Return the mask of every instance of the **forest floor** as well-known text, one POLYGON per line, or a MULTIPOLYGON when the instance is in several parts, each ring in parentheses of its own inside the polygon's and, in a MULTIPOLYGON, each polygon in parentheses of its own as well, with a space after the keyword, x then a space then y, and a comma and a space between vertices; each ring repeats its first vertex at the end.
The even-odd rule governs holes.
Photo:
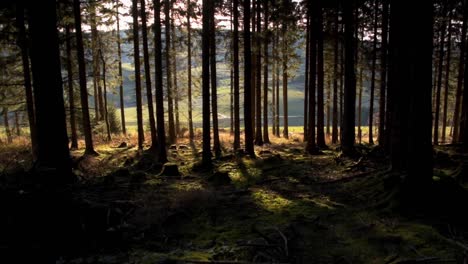
MULTIPOLYGON (((226 154, 214 162, 213 168, 209 170, 199 168, 199 145, 192 146, 183 142, 169 148, 170 163, 163 167, 153 162, 153 157, 147 153, 139 153, 131 146, 121 148, 105 146, 98 147, 99 156, 80 159, 82 151, 73 151, 75 172, 81 179, 72 192, 80 227, 82 246, 55 263, 292 263, 461 263, 466 256, 468 236, 467 225, 441 216, 429 216, 410 212, 403 213, 381 204, 387 194, 384 180, 389 174, 387 161, 379 149, 361 145, 357 148, 361 154, 354 159, 341 156, 338 149, 323 150, 321 154, 312 156, 305 154, 303 143, 298 140, 289 141, 272 138, 274 144, 256 147, 256 159, 242 154, 226 154)), ((459 167, 460 159, 453 147, 438 147, 435 153, 435 180, 450 176, 459 167)), ((3 250, 8 242, 0 239, 3 250)))

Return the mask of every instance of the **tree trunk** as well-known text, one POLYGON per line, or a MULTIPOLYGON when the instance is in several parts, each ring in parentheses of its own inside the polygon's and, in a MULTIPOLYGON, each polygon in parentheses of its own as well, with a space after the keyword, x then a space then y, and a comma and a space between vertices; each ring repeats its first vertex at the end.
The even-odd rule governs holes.
POLYGON ((145 78, 146 90, 148 109, 148 115, 150 128, 151 138, 151 145, 150 150, 156 153, 157 149, 157 138, 156 123, 154 113, 153 96, 152 92, 151 79, 151 74, 149 56, 148 42, 147 29, 147 22, 146 11, 145 0, 140 0, 141 9, 140 13, 142 22, 142 31, 141 29, 142 34, 143 48, 144 66, 145 78))
POLYGON ((315 96, 316 92, 317 56, 317 42, 319 26, 318 27, 319 21, 319 6, 316 2, 314 3, 309 3, 308 10, 308 14, 310 23, 308 35, 309 37, 309 79, 308 110, 309 114, 308 127, 308 137, 306 149, 309 154, 313 154, 317 152, 315 122, 316 124, 316 114, 315 109, 316 105, 315 96))
MULTIPOLYGON (((339 113, 339 122, 340 126, 339 133, 340 141, 344 140, 343 139, 344 114, 344 98, 345 76, 345 52, 344 41, 342 41, 340 47, 340 52, 339 50, 340 58, 340 63, 339 61, 340 69, 340 81, 339 102, 340 109, 339 113)), ((341 28, 341 34, 344 35, 344 24, 341 28)))
POLYGON ((234 125, 234 142, 233 146, 234 150, 240 149, 240 102, 239 79, 239 34, 238 30, 239 26, 239 5, 238 0, 233 0, 233 20, 234 25, 233 40, 233 53, 234 59, 233 57, 234 77, 234 120, 235 118, 234 125))
POLYGON ((83 129, 85 140, 85 155, 97 155, 94 149, 93 144, 92 133, 90 121, 88 100, 87 81, 86 74, 86 70, 83 41, 81 26, 81 21, 80 0, 73 0, 73 6, 74 18, 76 37, 77 44, 76 44, 79 73, 80 91, 80 95, 83 125, 83 129))
MULTIPOLYGON (((283 137, 287 139, 289 138, 288 125, 288 71, 288 66, 287 62, 288 58, 288 52, 287 35, 286 37, 287 31, 287 25, 284 23, 282 27, 282 33, 283 37, 282 42, 282 69, 283 71, 282 76, 283 102, 283 137)), ((309 133, 310 135, 310 130, 309 133)))
POLYGON ((355 139, 355 114, 356 88, 355 59, 355 42, 354 38, 355 28, 355 22, 353 16, 353 12, 355 5, 354 0, 344 1, 343 5, 344 11, 345 35, 345 79, 344 96, 343 123, 342 141, 341 142, 344 155, 353 155, 355 151, 354 147, 355 139))
POLYGON ((164 4, 165 22, 165 39, 166 45, 165 49, 166 55, 166 79, 167 85, 166 85, 168 96, 167 95, 168 105, 168 116, 169 136, 168 140, 170 144, 174 144, 176 140, 175 126, 174 113, 174 107, 173 103, 174 97, 172 82, 173 82, 172 76, 171 63, 171 47, 170 12, 172 7, 171 0, 165 0, 164 4))
POLYGON ((192 100, 192 43, 191 36, 192 38, 191 28, 191 24, 190 20, 192 11, 192 4, 190 0, 187 0, 187 42, 187 54, 188 52, 187 58, 188 62, 187 63, 188 67, 187 72, 188 70, 188 95, 187 93, 188 99, 188 117, 189 135, 189 139, 191 143, 193 142, 194 138, 193 117, 192 100))
POLYGON ((372 59, 371 80, 370 95, 369 118, 369 144, 373 145, 374 143, 373 129, 374 111, 374 99, 376 76, 376 72, 377 50, 377 44, 378 38, 377 40, 378 20, 378 1, 376 0, 374 2, 375 7, 374 8, 374 22, 373 29, 374 27, 373 38, 372 59))
POLYGON ((269 136, 268 121, 268 76, 269 54, 268 50, 269 48, 269 37, 268 33, 269 13, 269 2, 264 2, 264 40, 264 79, 263 83, 264 87, 263 92, 263 139, 265 144, 270 144, 269 136))
POLYGON ((73 80, 72 62, 71 51, 71 43, 70 24, 67 24, 65 28, 66 37, 66 53, 67 59, 66 63, 68 78, 68 93, 70 122, 71 138, 71 144, 70 149, 74 150, 78 149, 77 134, 76 128, 75 111, 74 95, 73 80))
POLYGON ((34 108, 34 104, 32 88, 30 68, 29 59, 29 53, 28 44, 26 40, 26 33, 24 17, 24 10, 23 6, 17 6, 17 20, 18 36, 19 44, 21 51, 23 74, 25 90, 26 100, 26 106, 28 115, 32 152, 34 160, 37 156, 37 137, 35 121, 34 108))
POLYGON ((21 136, 21 131, 19 119, 20 119, 19 114, 19 112, 17 111, 14 112, 15 120, 15 125, 16 135, 17 137, 21 136))
POLYGON ((35 1, 33 2, 28 2, 29 28, 31 48, 31 61, 36 112, 36 122, 38 141, 38 155, 35 165, 37 169, 53 169, 56 171, 48 173, 43 179, 44 183, 50 186, 59 186, 65 183, 71 183, 74 179, 71 169, 71 161, 68 146, 68 138, 66 128, 66 122, 62 82, 60 59, 60 52, 57 28, 56 1, 35 1))
POLYGON ((104 120, 104 116, 102 94, 102 88, 100 85, 99 50, 98 46, 99 40, 99 34, 97 28, 96 3, 90 3, 90 9, 89 13, 90 17, 91 37, 92 54, 93 62, 93 78, 94 92, 95 112, 96 115, 94 120, 99 121, 104 120))
POLYGON ((391 26, 390 39, 391 75, 389 76, 392 80, 389 84, 392 91, 394 106, 393 110, 391 154, 392 168, 397 171, 406 171, 407 175, 403 182, 408 199, 421 199, 420 192, 414 194, 414 187, 424 191, 432 181, 431 109, 432 58, 433 26, 432 1, 416 2, 409 2, 393 1, 391 7, 391 26), (418 13, 418 19, 414 19, 414 13, 418 13))
POLYGON ((467 79, 468 73, 468 60, 466 57, 465 59, 464 73, 465 79, 464 83, 463 96, 462 107, 461 124, 459 136, 461 137, 461 141, 463 142, 463 149, 466 154, 468 151, 468 77, 467 79))
POLYGON ((121 47, 120 28, 120 24, 119 15, 120 17, 118 6, 119 5, 117 2, 116 7, 116 11, 117 33, 117 37, 118 59, 118 65, 119 87, 119 96, 120 102, 121 122, 122 132, 125 136, 126 134, 125 114, 124 97, 123 84, 122 63, 121 47))
POLYGON ((323 20, 323 10, 321 5, 321 1, 318 1, 319 6, 318 10, 317 27, 317 146, 320 148, 326 148, 325 140, 324 127, 325 126, 324 119, 324 59, 323 20))
POLYGON ((455 100, 454 119, 453 124, 454 122, 453 134, 452 139, 452 143, 463 140, 459 137, 460 133, 460 122, 461 100, 463 92, 462 91, 463 85, 463 81, 466 75, 464 75, 464 66, 466 58, 467 35, 468 19, 468 10, 466 5, 466 1, 463 1, 462 6, 464 11, 463 14, 463 21, 461 38, 460 45, 460 51, 458 72, 457 83, 457 87, 455 100))
POLYGON ((446 143, 446 135, 447 119, 448 101, 449 89, 450 87, 449 83, 451 60, 451 40, 452 36, 451 32, 452 24, 452 16, 453 12, 454 11, 450 10, 449 20, 447 32, 448 32, 447 41, 447 54, 446 61, 445 78, 445 82, 444 87, 445 85, 444 96, 444 106, 442 121, 442 132, 441 139, 442 143, 446 143))
POLYGON ((202 162, 204 166, 208 167, 212 165, 211 156, 211 148, 210 143, 211 139, 210 134, 210 32, 211 32, 210 28, 211 12, 210 12, 212 1, 207 0, 203 0, 203 4, 202 35, 202 111, 203 133, 203 145, 202 162))
POLYGON ((357 134, 359 144, 363 143, 362 142, 362 126, 361 128, 362 120, 362 103, 363 83, 363 69, 364 65, 361 65, 359 72, 359 77, 358 104, 358 108, 357 112, 358 118, 358 125, 357 123, 358 129, 358 136, 357 134))
POLYGON ((310 39, 309 35, 311 23, 310 20, 310 15, 307 15, 306 20, 306 26, 305 39, 306 43, 305 58, 305 69, 304 98, 304 118, 303 125, 304 137, 304 141, 305 143, 308 139, 308 123, 309 117, 308 118, 309 105, 308 107, 309 99, 309 82, 310 60, 310 39))
POLYGON ((251 119, 252 115, 252 99, 251 95, 252 91, 252 85, 250 76, 252 68, 252 64, 251 57, 252 54, 251 49, 251 41, 250 22, 251 18, 250 11, 250 0, 244 0, 243 4, 244 10, 244 72, 244 112, 245 134, 245 149, 247 153, 253 157, 255 156, 253 140, 253 124, 251 119))
MULTIPOLYGON (((434 126, 434 130, 433 134, 434 138, 434 145, 438 145, 439 141, 439 127, 440 107, 442 83, 443 65, 444 58, 445 54, 445 48, 444 50, 446 27, 446 23, 447 21, 445 17, 444 17, 442 23, 440 30, 440 40, 439 55, 437 79, 436 101, 435 104, 436 110, 435 108, 434 126)), ((444 4, 443 11, 443 15, 445 16, 447 13, 447 4, 444 4)))
POLYGON ((8 114, 8 108, 4 107, 3 108, 3 120, 5 131, 5 132, 7 139, 7 143, 11 144, 13 140, 12 139, 11 129, 10 128, 8 114))
POLYGON ((162 163, 167 162, 166 141, 165 131, 164 112, 164 101, 163 84, 162 61, 162 51, 161 28, 161 22, 160 18, 161 6, 160 0, 153 0, 154 12, 154 27, 155 31, 154 36, 155 66, 155 89, 156 111, 157 127, 158 149, 158 161, 162 163))
POLYGON ((171 45, 172 63, 171 63, 173 75, 173 95, 174 105, 175 127, 175 132, 176 138, 178 137, 180 133, 179 102, 179 92, 177 80, 178 79, 177 72, 177 54, 175 42, 176 40, 176 32, 174 18, 174 12, 171 12, 171 37, 172 43, 171 45))
POLYGON ((107 135, 107 139, 106 139, 109 143, 111 140, 111 136, 110 125, 108 116, 107 97, 107 93, 106 74, 106 63, 104 59, 104 57, 102 53, 102 51, 100 48, 99 53, 102 64, 103 69, 102 74, 103 88, 103 96, 104 102, 103 106, 104 114, 104 119, 106 127, 107 135))
POLYGON ((386 102, 387 70, 388 36, 388 0, 382 0, 383 7, 382 14, 382 18, 381 55, 381 71, 380 75, 381 79, 380 87, 379 110, 379 120, 378 143, 380 146, 384 146, 385 142, 384 138, 386 133, 385 121, 386 113, 386 102))
POLYGON ((262 50, 260 38, 261 26, 261 20, 260 16, 261 12, 260 7, 260 0, 256 0, 254 4, 257 6, 256 11, 256 33, 254 38, 255 52, 255 61, 256 59, 255 66, 255 95, 256 95, 255 99, 256 107, 255 105, 256 114, 256 118, 255 140, 255 144, 260 146, 263 145, 262 122, 262 110, 261 103, 262 99, 261 88, 261 48, 262 50))
POLYGON ((132 0, 133 31, 134 54, 135 74, 135 80, 136 102, 137 119, 138 139, 138 149, 143 151, 144 135, 143 121, 142 110, 142 100, 141 87, 140 64, 139 39, 139 35, 138 12, 138 0, 132 0))
POLYGON ((332 144, 338 143, 338 80, 340 75, 338 70, 339 60, 339 23, 338 16, 339 18, 338 9, 338 5, 336 13, 334 17, 334 39, 333 37, 334 45, 333 43, 334 49, 334 53, 333 76, 333 111, 332 116, 333 114, 332 123, 332 144))
POLYGON ((331 81, 330 72, 327 76, 327 99, 326 122, 326 135, 328 140, 331 134, 330 126, 331 118, 331 92, 332 86, 331 81))
MULTIPOLYGON (((276 127, 276 136, 279 137, 280 137, 280 118, 279 114, 280 102, 279 98, 280 82, 280 68, 279 57, 277 61, 276 74, 276 127)), ((276 33, 277 31, 276 38, 276 44, 277 50, 276 54, 278 54, 277 56, 279 56, 279 30, 278 28, 279 26, 277 24, 276 33)))
POLYGON ((209 10, 210 20, 209 27, 210 25, 209 31, 210 31, 209 35, 210 39, 209 40, 210 50, 209 57, 210 61, 211 87, 211 105, 212 111, 213 133, 213 149, 216 158, 220 158, 221 154, 221 149, 219 136, 218 117, 217 89, 217 82, 216 59, 216 33, 215 10, 214 3, 209 3, 209 10))

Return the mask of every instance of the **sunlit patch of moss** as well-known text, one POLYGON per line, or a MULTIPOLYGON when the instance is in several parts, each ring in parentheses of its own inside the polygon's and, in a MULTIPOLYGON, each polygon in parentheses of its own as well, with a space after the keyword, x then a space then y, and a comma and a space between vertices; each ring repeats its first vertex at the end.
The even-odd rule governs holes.
POLYGON ((177 190, 178 191, 200 190, 203 189, 203 185, 200 182, 192 181, 177 181, 168 185, 168 188, 177 190))
POLYGON ((153 187, 160 186, 162 185, 163 181, 159 178, 153 178, 148 180, 144 183, 146 184, 153 187))

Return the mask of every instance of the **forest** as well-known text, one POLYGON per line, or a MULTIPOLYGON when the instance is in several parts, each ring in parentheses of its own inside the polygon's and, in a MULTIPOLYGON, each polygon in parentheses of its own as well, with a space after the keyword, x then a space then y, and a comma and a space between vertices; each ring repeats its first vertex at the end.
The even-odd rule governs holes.
POLYGON ((468 43, 468 0, 426 0, 422 1, 370 0, 2 0, 0 8, 0 263, 112 264, 195 263, 241 264, 260 263, 306 264, 313 263, 468 263, 468 43))

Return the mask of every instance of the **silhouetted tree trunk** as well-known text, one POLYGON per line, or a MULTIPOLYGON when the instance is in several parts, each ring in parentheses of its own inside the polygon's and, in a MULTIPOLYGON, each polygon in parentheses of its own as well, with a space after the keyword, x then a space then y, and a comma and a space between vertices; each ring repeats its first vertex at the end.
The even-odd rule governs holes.
MULTIPOLYGON (((287 39, 286 41, 287 35, 286 37, 287 31, 287 25, 284 23, 282 26, 282 37, 283 35, 282 44, 282 79, 283 99, 282 97, 283 103, 283 137, 287 139, 289 138, 288 125, 288 67, 287 62, 288 52, 287 39)), ((309 130, 309 134, 311 133, 309 130)))
POLYGON ((269 14, 269 5, 268 1, 265 1, 264 4, 264 48, 264 81, 263 86, 264 84, 263 95, 263 139, 265 144, 270 144, 269 136, 268 121, 268 76, 269 54, 268 50, 269 48, 269 36, 268 32, 269 14))
MULTIPOLYGON (((280 102, 279 98, 280 82, 280 68, 279 57, 277 61, 276 74, 276 122, 276 127, 277 125, 276 132, 276 136, 280 138, 280 119, 279 114, 280 102)), ((277 23, 276 30, 277 34, 276 35, 276 46, 277 50, 276 54, 279 54, 279 27, 277 23)))
POLYGON ((463 21, 461 38, 460 45, 460 51, 458 72, 457 83, 457 87, 455 101, 454 117, 453 121, 454 125, 453 130, 452 143, 463 140, 459 137, 460 133, 460 121, 462 94, 463 94, 462 90, 464 77, 465 77, 464 72, 464 66, 466 58, 466 47, 467 43, 466 36, 467 38, 468 16, 468 10, 466 5, 467 1, 463 1, 462 6, 464 11, 463 14, 463 21))
POLYGON ((387 65, 388 43, 388 0, 382 0, 383 9, 382 10, 382 17, 381 56, 381 71, 380 76, 381 80, 380 87, 379 110, 379 121, 378 142, 380 146, 384 146, 385 142, 385 137, 386 129, 385 125, 386 115, 386 106, 387 72, 387 65))
POLYGON ((138 137, 138 149, 141 150, 143 149, 144 137, 143 121, 142 110, 142 104, 141 83, 140 68, 139 35, 138 12, 138 0, 132 0, 133 31, 134 53, 135 75, 135 79, 136 101, 137 121, 138 137))
POLYGON ((110 125, 108 116, 107 97, 107 93, 106 74, 106 63, 103 56, 102 51, 103 50, 99 49, 99 53, 102 64, 103 69, 102 70, 103 92, 103 96, 104 102, 103 101, 104 119, 106 127, 107 137, 107 141, 111 141, 111 136, 110 125))
MULTIPOLYGON (((340 63, 339 61, 340 69, 340 73, 339 78, 340 82, 339 89, 340 87, 339 96, 339 120, 340 128, 339 132, 340 141, 344 140, 343 139, 344 113, 344 98, 345 76, 345 51, 344 42, 342 41, 339 47, 340 47, 339 53, 340 55, 340 63)), ((344 24, 341 28, 340 34, 344 36, 344 24)))
POLYGON ((187 0, 187 57, 188 63, 187 61, 188 69, 187 67, 188 77, 188 95, 187 93, 188 101, 188 118, 189 134, 189 138, 190 142, 193 142, 194 138, 193 118, 192 97, 192 40, 191 23, 190 21, 192 13, 192 5, 190 0, 187 0))
POLYGON ((309 105, 308 107, 309 99, 309 82, 310 60, 310 39, 309 35, 311 23, 310 22, 310 15, 307 15, 306 20, 306 26, 305 39, 306 43, 305 58, 305 69, 304 76, 305 74, 304 93, 304 119, 303 124, 304 138, 304 142, 308 140, 308 124, 309 116, 308 118, 309 105))
POLYGON ((95 120, 97 121, 104 120, 104 116, 102 94, 102 88, 100 85, 100 76, 98 47, 99 39, 99 35, 97 27, 96 3, 90 3, 89 8, 89 12, 91 32, 91 44, 93 68, 93 78, 94 92, 95 114, 95 120))
POLYGON ((326 132, 327 138, 329 138, 331 134, 330 123, 331 125, 331 97, 332 81, 329 73, 327 76, 327 99, 326 122, 326 132))
POLYGON ((157 127, 158 149, 158 161, 162 163, 167 162, 166 141, 165 131, 164 112, 164 101, 163 84, 162 61, 162 51, 161 28, 161 22, 160 18, 161 6, 160 0, 153 0, 154 12, 154 41, 155 63, 155 89, 156 111, 157 127))
POLYGON ((358 118, 358 125, 357 123, 358 129, 358 134, 357 136, 359 144, 363 143, 362 142, 362 130, 361 126, 362 120, 362 103, 363 83, 363 69, 364 65, 361 65, 360 69, 359 70, 359 75, 358 102, 358 108, 357 112, 358 118))
POLYGON ((255 96, 256 94, 255 101, 256 105, 255 107, 256 119, 255 140, 255 144, 260 146, 263 145, 262 122, 262 110, 261 103, 262 99, 261 88, 261 51, 262 47, 261 46, 260 36, 261 30, 261 20, 260 13, 261 15, 260 4, 260 0, 256 0, 254 4, 257 8, 256 9, 256 33, 254 38, 255 52, 255 61, 256 59, 255 66, 255 96))
POLYGON ((211 156, 211 148, 210 143, 211 139, 210 134, 210 34, 211 30, 210 28, 211 12, 210 12, 212 1, 208 0, 203 0, 203 5, 202 10, 203 14, 202 23, 202 119, 203 125, 202 162, 204 166, 208 167, 212 165, 211 156))
POLYGON ((391 60, 389 76, 392 80, 389 87, 393 94, 393 111, 391 153, 392 169, 396 171, 406 171, 407 175, 404 179, 403 186, 409 199, 420 198, 420 192, 414 194, 414 187, 424 191, 432 180, 431 108, 432 59, 433 25, 433 5, 432 1, 412 2, 392 1, 391 10, 390 51, 391 60), (418 19, 414 19, 414 13, 418 13, 418 19))
POLYGON ((68 97, 70 121, 71 143, 70 149, 74 150, 78 149, 77 134, 76 128, 75 109, 74 97, 73 78, 72 64, 71 49, 71 43, 70 24, 67 24, 65 28, 66 37, 66 53, 67 59, 66 63, 68 79, 68 97))
POLYGON ((30 68, 29 59, 29 53, 28 44, 26 38, 26 34, 24 14, 24 6, 18 4, 16 10, 17 14, 16 14, 18 33, 18 44, 20 48, 21 52, 22 65, 24 82, 26 99, 26 105, 28 117, 33 158, 36 158, 37 154, 37 138, 35 121, 34 108, 34 104, 32 88, 30 68))
POLYGON ((217 82, 216 59, 216 33, 215 10, 214 3, 210 3, 209 8, 210 21, 209 28, 210 34, 209 32, 210 41, 209 39, 210 50, 209 59, 210 57, 211 91, 211 101, 213 129, 213 150, 217 159, 221 156, 221 149, 219 135, 218 119, 217 90, 217 82))
POLYGON ((168 96, 167 95, 168 105, 168 116, 169 136, 168 140, 170 144, 175 143, 176 139, 175 127, 174 112, 174 103, 173 105, 174 96, 172 83, 173 81, 172 76, 171 63, 171 35, 170 11, 172 7, 171 0, 165 0, 164 3, 165 25, 165 41, 166 45, 165 49, 166 55, 166 79, 167 85, 166 85, 168 96))
POLYGON ((92 133, 90 121, 88 99, 87 83, 84 52, 83 40, 81 27, 80 2, 79 0, 73 0, 73 4, 74 20, 76 36, 76 47, 78 63, 79 72, 80 94, 81 105, 83 125, 83 129, 85 140, 85 155, 97 155, 97 152, 95 152, 93 145, 92 133))
POLYGON ((355 42, 354 38, 355 28, 355 22, 353 17, 353 13, 355 4, 354 0, 344 1, 343 4, 345 31, 345 76, 344 99, 342 138, 341 144, 344 154, 349 155, 353 155, 355 151, 354 147, 355 139, 355 114, 356 88, 355 59, 355 42))
POLYGON ((309 37, 309 73, 309 89, 308 108, 309 115, 308 126, 308 137, 306 149, 309 154, 313 154, 317 152, 316 139, 316 131, 315 127, 316 119, 316 114, 315 110, 316 104, 315 97, 316 91, 317 57, 317 42, 319 26, 318 27, 319 22, 318 13, 320 13, 317 2, 311 2, 308 7, 308 11, 309 21, 310 22, 308 35, 309 37))
POLYGON ((248 154, 252 156, 255 156, 253 140, 253 126, 251 118, 252 114, 252 99, 251 95, 252 91, 252 81, 249 77, 251 73, 252 67, 251 54, 252 56, 251 47, 251 42, 250 21, 251 17, 250 13, 250 0, 244 0, 243 4, 244 10, 244 26, 243 24, 244 32, 244 112, 245 134, 245 149, 248 154))
POLYGON ((234 120, 235 118, 234 125, 234 142, 233 147, 235 151, 240 148, 240 106, 239 75, 239 34, 238 30, 239 26, 239 5, 238 0, 233 0, 233 21, 234 25, 233 40, 233 63, 234 71, 233 69, 234 77, 234 120))
POLYGON ((49 168, 56 171, 48 173, 44 183, 54 186, 60 185, 63 183, 71 183, 74 179, 71 169, 71 161, 68 146, 68 138, 66 128, 66 122, 61 72, 59 43, 57 30, 56 1, 34 1, 28 3, 29 28, 31 48, 30 50, 35 104, 36 108, 36 119, 38 151, 37 159, 35 164, 36 168, 49 168))
POLYGON ((445 76, 445 81, 444 88, 445 86, 444 95, 444 101, 442 123, 442 130, 441 141, 445 144, 446 138, 447 116, 448 104, 449 84, 451 56, 451 40, 452 36, 451 32, 452 26, 452 16, 453 12, 454 11, 450 10, 448 27, 447 32, 448 30, 447 43, 447 50, 445 76))
POLYGON ((444 16, 440 30, 439 59, 438 63, 437 82, 436 97, 435 106, 434 129, 433 135, 434 137, 434 144, 438 146, 439 140, 439 118, 441 94, 442 84, 443 64, 445 53, 444 45, 445 43, 446 23, 447 21, 445 17, 447 13, 447 4, 444 4, 443 11, 444 16))
POLYGON ((369 144, 373 145, 374 143, 373 129, 374 111, 374 99, 376 76, 376 72, 377 50, 377 44, 378 38, 377 40, 378 20, 378 1, 376 0, 374 2, 374 10, 373 41, 372 55, 371 76, 370 98, 369 113, 369 144))
POLYGON ((468 73, 468 60, 466 57, 465 59, 464 74, 465 78, 464 85, 463 93, 462 108, 461 123, 460 132, 459 136, 461 137, 461 141, 463 142, 463 148, 464 152, 468 152, 468 77, 467 79, 468 73))
POLYGON ((338 34, 339 34, 338 5, 337 6, 337 10, 334 16, 334 35, 333 39, 334 43, 333 45, 334 49, 333 80, 333 111, 332 116, 333 114, 332 123, 332 144, 336 144, 338 141, 338 108, 339 110, 338 103, 338 87, 339 73, 338 69, 339 63, 339 38, 338 34))
POLYGON ((317 36, 317 146, 320 148, 326 148, 325 140, 324 127, 325 126, 324 119, 324 59, 323 20, 323 11, 321 1, 318 1, 317 36))
POLYGON ((17 111, 14 112, 15 120, 15 126, 16 136, 21 136, 21 131, 19 119, 20 119, 19 114, 19 112, 17 111))
POLYGON ((121 122, 122 132, 125 136, 126 134, 125 114, 124 97, 123 84, 122 63, 121 46, 120 29, 119 10, 118 8, 119 4, 117 1, 116 8, 116 13, 117 33, 117 37, 118 59, 118 65, 119 87, 119 96, 120 102, 121 122))
POLYGON ((151 82, 151 74, 149 56, 148 42, 147 29, 147 22, 146 11, 145 0, 140 0, 140 5, 141 10, 140 11, 142 23, 142 36, 143 46, 144 66, 145 78, 146 90, 148 109, 148 115, 150 128, 151 138, 151 145, 150 150, 156 153, 157 147, 157 138, 156 123, 154 113, 153 98, 151 82))

